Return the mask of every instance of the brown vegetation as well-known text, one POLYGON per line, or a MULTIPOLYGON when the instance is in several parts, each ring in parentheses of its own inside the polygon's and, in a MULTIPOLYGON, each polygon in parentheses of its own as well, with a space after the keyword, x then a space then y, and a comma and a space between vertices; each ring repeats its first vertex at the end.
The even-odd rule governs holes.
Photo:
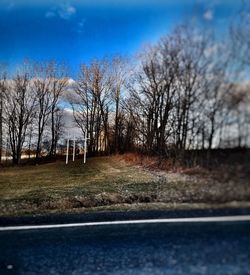
POLYGON ((61 161, 35 166, 12 167, 1 169, 0 176, 1 215, 37 214, 55 212, 88 211, 96 211, 104 209, 148 209, 185 208, 235 206, 249 206, 250 200, 250 188, 247 175, 239 173, 240 178, 236 178, 232 170, 220 170, 211 172, 203 168, 174 169, 169 167, 167 171, 159 167, 156 158, 144 157, 137 154, 126 154, 122 156, 91 158, 85 166, 80 160, 67 166, 61 161))

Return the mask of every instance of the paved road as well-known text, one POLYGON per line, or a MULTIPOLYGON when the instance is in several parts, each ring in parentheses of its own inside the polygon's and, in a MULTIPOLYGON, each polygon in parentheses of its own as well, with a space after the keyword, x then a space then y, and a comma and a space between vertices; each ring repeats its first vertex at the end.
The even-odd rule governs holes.
POLYGON ((110 225, 70 228, 11 231, 0 232, 0 274, 104 274, 108 273, 119 274, 250 274, 250 222, 229 222, 213 223, 181 223, 110 225))
POLYGON ((219 216, 246 215, 250 215, 250 208, 223 208, 221 209, 211 209, 179 210, 166 210, 124 211, 120 212, 118 211, 100 212, 76 214, 61 214, 41 215, 31 216, 9 217, 0 217, 0 226, 9 226, 30 225, 55 224, 85 222, 115 221, 116 220, 129 220, 152 219, 175 218, 196 217, 219 216))

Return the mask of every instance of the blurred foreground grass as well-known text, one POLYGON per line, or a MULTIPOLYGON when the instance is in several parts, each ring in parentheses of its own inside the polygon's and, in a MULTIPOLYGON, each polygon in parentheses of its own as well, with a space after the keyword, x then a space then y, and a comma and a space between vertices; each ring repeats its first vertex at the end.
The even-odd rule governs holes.
POLYGON ((132 165, 117 157, 98 157, 88 159, 88 162, 84 165, 82 160, 71 162, 66 166, 63 161, 35 166, 9 167, 0 169, 0 206, 1 210, 0 215, 8 215, 41 214, 55 212, 65 213, 75 211, 112 210, 122 210, 178 208, 217 207, 226 204, 237 206, 248 205, 250 194, 249 186, 220 183, 203 178, 185 175, 178 173, 150 171, 138 166, 132 165))

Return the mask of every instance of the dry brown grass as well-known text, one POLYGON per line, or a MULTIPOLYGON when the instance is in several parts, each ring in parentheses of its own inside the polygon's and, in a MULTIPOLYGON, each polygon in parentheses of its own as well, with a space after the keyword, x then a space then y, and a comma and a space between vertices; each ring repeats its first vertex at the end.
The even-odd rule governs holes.
POLYGON ((61 161, 53 163, 36 166, 13 167, 5 168, 0 170, 0 190, 1 202, 0 200, 1 215, 24 213, 37 213, 52 209, 60 211, 75 208, 85 208, 127 202, 142 201, 141 197, 144 194, 139 194, 137 199, 136 193, 142 189, 146 192, 155 181, 155 177, 149 172, 143 170, 138 167, 134 167, 116 159, 111 157, 90 158, 85 166, 81 161, 72 162, 67 166, 61 161))
POLYGON ((119 160, 121 161, 121 160, 131 164, 134 165, 138 165, 145 168, 149 170, 155 170, 153 171, 160 170, 173 170, 174 168, 172 162, 169 160, 164 159, 164 160, 159 159, 158 157, 152 156, 143 155, 138 153, 125 153, 127 154, 119 155, 114 156, 119 160))
POLYGON ((250 186, 243 181, 235 182, 229 179, 227 171, 226 181, 222 182, 202 168, 198 167, 176 171, 170 168, 170 164, 166 161, 159 163, 159 159, 150 157, 143 157, 137 154, 126 154, 121 156, 90 158, 85 166, 80 160, 71 163, 67 166, 62 161, 36 166, 12 167, 0 169, 0 203, 1 215, 42 214, 40 213, 82 211, 103 209, 135 209, 136 207, 148 209, 152 206, 154 208, 158 206, 175 207, 181 206, 195 207, 199 205, 209 207, 215 207, 233 202, 244 204, 250 202, 250 186))
POLYGON ((192 175, 197 176, 197 175, 202 176, 206 176, 210 173, 209 172, 208 170, 204 168, 199 166, 195 166, 195 167, 188 168, 184 168, 182 169, 182 173, 184 173, 184 174, 192 176, 192 175))

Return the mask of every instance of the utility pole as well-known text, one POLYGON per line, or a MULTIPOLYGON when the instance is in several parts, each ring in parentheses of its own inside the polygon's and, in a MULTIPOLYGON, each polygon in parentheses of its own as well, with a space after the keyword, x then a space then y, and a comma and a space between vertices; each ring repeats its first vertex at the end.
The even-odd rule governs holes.
POLYGON ((73 144, 73 163, 75 160, 75 137, 74 135, 73 144))
MULTIPOLYGON (((76 153, 76 138, 74 133, 73 139, 72 138, 72 136, 71 138, 68 132, 66 143, 66 161, 65 159, 66 165, 67 165, 69 161, 69 154, 70 140, 72 140, 73 140, 73 162, 75 161, 76 153)), ((87 146, 87 141, 89 138, 87 136, 87 132, 85 129, 84 134, 83 140, 84 152, 84 165, 86 162, 87 146)))
POLYGON ((84 133, 84 165, 86 163, 86 159, 87 147, 87 140, 91 138, 88 138, 87 135, 87 130, 85 130, 84 133))
POLYGON ((87 144, 87 134, 85 129, 84 136, 84 165, 86 162, 86 158, 87 144))
POLYGON ((69 150, 69 137, 68 135, 67 141, 67 145, 66 158, 66 164, 68 164, 68 160, 69 150))

